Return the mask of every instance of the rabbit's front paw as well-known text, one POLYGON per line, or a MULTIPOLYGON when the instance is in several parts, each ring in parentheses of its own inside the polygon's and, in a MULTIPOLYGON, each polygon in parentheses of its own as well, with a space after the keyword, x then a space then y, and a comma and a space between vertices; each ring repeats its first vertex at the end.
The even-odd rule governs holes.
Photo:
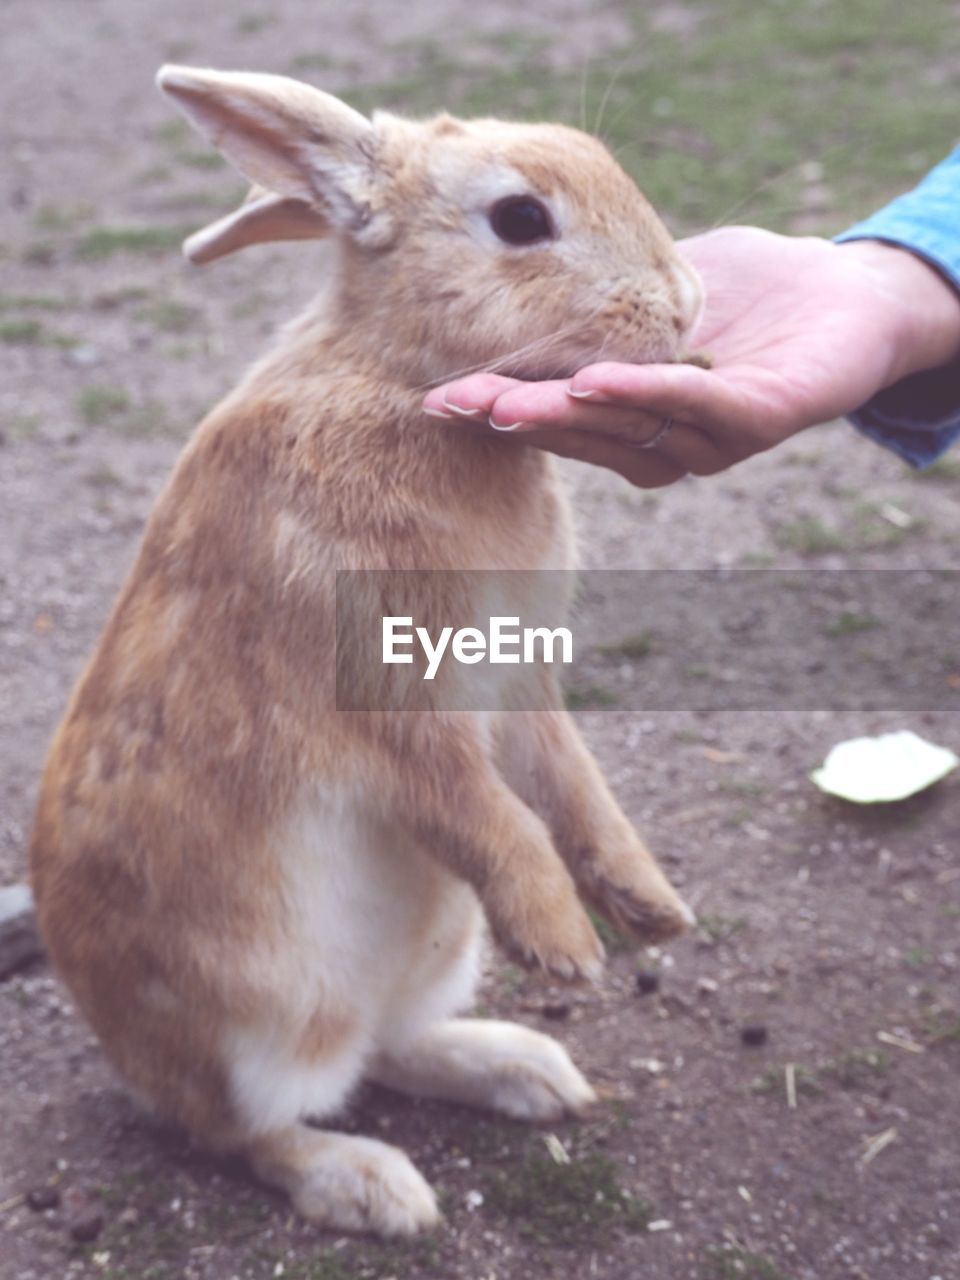
POLYGON ((604 917, 610 920, 616 928, 638 941, 648 944, 663 942, 684 932, 697 922, 692 910, 665 881, 653 887, 648 883, 629 885, 616 883, 602 875, 590 878, 589 897, 604 917))
POLYGON ((498 903, 485 902, 492 930, 498 942, 511 958, 528 968, 540 968, 551 975, 566 981, 586 980, 597 983, 603 971, 604 949, 588 916, 573 892, 548 898, 537 895, 532 901, 506 896, 498 903))
POLYGON ((489 1069, 490 1107, 515 1118, 536 1122, 555 1121, 566 1115, 577 1115, 596 1100, 596 1095, 586 1079, 571 1060, 565 1048, 550 1037, 515 1024, 489 1024, 497 1029, 495 1052, 491 1051, 489 1069))
POLYGON ((544 1122, 578 1114, 596 1100, 596 1094, 561 1044, 548 1036, 518 1024, 495 1020, 456 1018, 430 1026, 415 1039, 385 1046, 369 1067, 370 1078, 414 1096, 433 1097, 489 1108, 522 1120, 544 1122))
POLYGON ((434 1192, 406 1155, 397 1148, 373 1139, 351 1137, 339 1144, 334 1157, 320 1160, 305 1172, 292 1196, 296 1209, 312 1223, 332 1230, 375 1234, 386 1237, 409 1236, 437 1225, 440 1217, 434 1192))

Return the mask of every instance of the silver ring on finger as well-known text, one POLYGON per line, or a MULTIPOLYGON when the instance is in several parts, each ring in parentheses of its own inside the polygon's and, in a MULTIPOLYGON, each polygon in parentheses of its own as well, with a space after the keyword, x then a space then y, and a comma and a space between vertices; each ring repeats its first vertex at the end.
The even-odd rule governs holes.
POLYGON ((654 433, 648 440, 641 442, 633 442, 635 448, 643 450, 653 449, 662 443, 672 430, 674 425, 674 418, 671 416, 664 418, 654 433))

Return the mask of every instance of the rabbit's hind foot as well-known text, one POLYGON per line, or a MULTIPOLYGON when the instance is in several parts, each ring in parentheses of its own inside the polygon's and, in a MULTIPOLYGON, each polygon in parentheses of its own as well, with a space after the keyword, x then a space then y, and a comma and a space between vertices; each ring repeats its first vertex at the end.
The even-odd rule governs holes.
POLYGON ((579 1113, 596 1099, 593 1090, 558 1042, 543 1034, 510 1022, 474 1019, 451 1019, 429 1028, 409 1044, 392 1046, 379 1054, 367 1073, 376 1081, 406 1093, 487 1108, 525 1121, 544 1122, 579 1113))
POLYGON ((435 1226, 441 1219, 433 1190, 402 1151, 378 1140, 317 1130, 303 1123, 249 1143, 246 1154, 259 1178, 288 1192, 296 1210, 311 1223, 330 1230, 354 1233, 370 1233, 385 1237, 410 1236, 435 1226))

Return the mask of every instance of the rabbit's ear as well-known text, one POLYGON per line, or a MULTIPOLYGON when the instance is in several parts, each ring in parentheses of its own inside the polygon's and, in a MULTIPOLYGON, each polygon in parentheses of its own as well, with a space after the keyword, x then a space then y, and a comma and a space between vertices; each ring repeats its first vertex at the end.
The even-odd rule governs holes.
POLYGON ((222 72, 165 65, 157 75, 158 86, 176 102, 190 120, 243 175, 276 195, 302 201, 321 209, 335 228, 352 232, 364 229, 372 218, 377 174, 374 159, 374 128, 366 118, 336 98, 299 81, 276 75, 222 72))
POLYGON ((184 254, 192 263, 203 264, 247 247, 261 243, 322 238, 330 232, 330 223, 322 212, 300 199, 269 194, 254 186, 244 205, 190 236, 183 245, 184 254))

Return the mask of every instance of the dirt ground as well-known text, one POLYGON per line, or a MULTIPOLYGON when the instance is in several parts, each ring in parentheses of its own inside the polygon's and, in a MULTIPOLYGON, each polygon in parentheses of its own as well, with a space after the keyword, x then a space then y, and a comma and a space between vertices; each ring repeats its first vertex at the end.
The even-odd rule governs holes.
MULTIPOLYGON (((945 681, 943 707, 922 713, 801 711, 635 713, 611 704, 581 711, 582 725, 619 796, 699 913, 699 929, 665 953, 637 954, 616 945, 600 992, 565 991, 493 959, 483 1007, 558 1035, 603 1094, 591 1117, 555 1128, 571 1163, 557 1164, 545 1133, 457 1108, 363 1091, 341 1125, 400 1143, 442 1193, 446 1223, 430 1240, 391 1247, 325 1235, 294 1220, 286 1204, 234 1167, 191 1152, 180 1136, 157 1128, 130 1101, 44 964, 0 985, 0 1278, 84 1277, 501 1280, 579 1276, 623 1280, 956 1280, 960 1275, 960 973, 960 779, 878 812, 822 798, 806 777, 836 740, 905 726, 960 751, 957 692, 945 681)), ((28 832, 44 748, 132 555, 149 506, 193 422, 227 388, 277 324, 308 297, 316 249, 272 248, 200 272, 181 264, 176 241, 229 205, 240 184, 183 133, 150 84, 164 58, 291 71, 292 50, 322 49, 325 87, 393 80, 406 73, 410 44, 436 35, 436 0, 342 6, 298 0, 263 7, 114 0, 6 0, 2 16, 4 190, 0 212, 0 360, 0 884, 24 878, 28 832)), ((587 565, 609 568, 953 568, 960 548, 960 464, 947 462, 922 478, 836 423, 721 477, 645 495, 606 475, 571 467, 587 565)), ((471 29, 480 40, 552 30, 557 67, 602 55, 626 36, 620 7, 540 3, 526 18, 498 0, 477 8, 457 0, 442 7, 445 30, 471 29)), ((679 4, 656 9, 678 31, 700 10, 679 4)), ((946 662, 957 638, 941 637, 946 662)))

